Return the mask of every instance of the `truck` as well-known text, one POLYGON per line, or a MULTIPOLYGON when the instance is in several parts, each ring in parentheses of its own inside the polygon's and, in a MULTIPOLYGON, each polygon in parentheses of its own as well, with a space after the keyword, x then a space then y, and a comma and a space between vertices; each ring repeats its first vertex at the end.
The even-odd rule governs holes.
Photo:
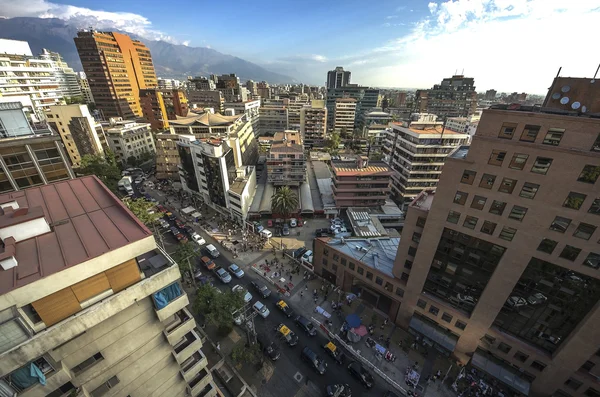
POLYGON ((131 176, 124 176, 120 181, 119 179, 118 186, 119 190, 125 191, 128 195, 133 195, 132 180, 131 176))

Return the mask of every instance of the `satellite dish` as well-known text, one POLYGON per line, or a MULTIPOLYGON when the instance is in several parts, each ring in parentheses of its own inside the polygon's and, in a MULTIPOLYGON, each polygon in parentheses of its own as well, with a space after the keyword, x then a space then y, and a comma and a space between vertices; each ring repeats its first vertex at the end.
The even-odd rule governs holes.
POLYGON ((573 104, 572 102, 571 108, 575 110, 580 108, 581 105, 580 102, 574 102, 573 104))
POLYGON ((570 91, 570 86, 568 85, 566 85, 562 87, 561 90, 564 93, 566 93, 570 91))
POLYGON ((564 105, 568 103, 569 102, 569 98, 567 97, 563 97, 562 99, 561 97, 560 103, 564 105))
POLYGON ((593 79, 589 82, 593 84, 594 82, 595 84, 595 81, 597 80, 593 79))
POLYGON ((561 94, 559 93, 555 93, 552 95, 552 99, 556 99, 555 100, 560 98, 561 94))
POLYGON ((582 106, 581 111, 582 113, 586 113, 587 112, 587 108, 586 106, 582 106))

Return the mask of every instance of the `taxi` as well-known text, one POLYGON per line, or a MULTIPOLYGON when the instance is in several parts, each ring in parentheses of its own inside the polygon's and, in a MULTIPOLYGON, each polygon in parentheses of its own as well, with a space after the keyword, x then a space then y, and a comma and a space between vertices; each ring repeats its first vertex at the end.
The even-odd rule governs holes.
POLYGON ((340 350, 332 341, 329 342, 323 346, 323 348, 334 360, 340 364, 343 364, 344 355, 340 350))
POLYGON ((276 304, 276 305, 278 309, 280 309, 289 319, 293 314, 294 316, 294 311, 289 307, 285 301, 281 300, 276 304))
POLYGON ((283 324, 279 324, 279 325, 275 327, 275 329, 278 335, 282 338, 291 346, 295 346, 298 342, 298 336, 286 326, 283 324))

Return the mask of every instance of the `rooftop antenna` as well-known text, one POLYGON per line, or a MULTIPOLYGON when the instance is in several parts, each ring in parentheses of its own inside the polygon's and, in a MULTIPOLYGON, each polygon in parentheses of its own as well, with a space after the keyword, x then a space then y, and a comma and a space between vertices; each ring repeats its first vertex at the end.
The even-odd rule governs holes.
POLYGON ((556 77, 557 78, 558 78, 562 69, 562 67, 563 66, 559 67, 556 77))
POLYGON ((600 64, 599 64, 597 69, 596 70, 595 75, 594 73, 593 79, 596 79, 596 77, 600 69, 600 64))
POLYGON ((461 75, 464 75, 464 67, 461 72, 461 75))

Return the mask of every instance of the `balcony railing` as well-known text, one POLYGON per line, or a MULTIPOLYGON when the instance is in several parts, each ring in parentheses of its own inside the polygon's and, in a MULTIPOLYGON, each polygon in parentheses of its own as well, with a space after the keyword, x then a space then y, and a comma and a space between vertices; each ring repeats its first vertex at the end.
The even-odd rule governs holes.
POLYGON ((173 345, 180 340, 187 333, 193 329, 196 325, 195 319, 187 309, 185 308, 175 313, 174 316, 166 320, 167 324, 165 328, 164 333, 168 340, 171 345, 173 345))
POLYGON ((204 389, 212 380, 211 374, 204 367, 188 384, 188 390, 192 396, 198 396, 204 389))
POLYGON ((202 369, 207 367, 208 362, 206 357, 199 349, 191 356, 181 364, 181 372, 186 382, 191 382, 195 377, 202 369))
POLYGON ((169 286, 153 294, 153 298, 156 313, 160 321, 163 321, 172 316, 178 311, 189 305, 189 300, 187 295, 178 283, 174 283, 169 286))
POLYGON ((196 352, 202 348, 202 341, 199 335, 199 333, 193 330, 184 335, 184 336, 173 348, 175 357, 177 362, 181 365, 196 352))

